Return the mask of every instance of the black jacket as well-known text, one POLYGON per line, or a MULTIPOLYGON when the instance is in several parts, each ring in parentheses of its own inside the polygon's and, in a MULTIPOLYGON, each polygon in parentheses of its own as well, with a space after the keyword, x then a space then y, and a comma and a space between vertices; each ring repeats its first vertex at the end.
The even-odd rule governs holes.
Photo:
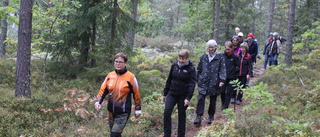
POLYGON ((242 53, 240 53, 242 52, 238 53, 238 56, 240 61, 239 74, 238 76, 245 76, 249 74, 250 74, 250 68, 252 64, 251 63, 251 57, 249 53, 245 53, 244 57, 242 57, 242 53))
POLYGON ((180 67, 179 68, 178 62, 173 63, 171 67, 169 75, 164 89, 163 94, 165 96, 170 93, 170 94, 182 96, 186 96, 186 99, 190 101, 193 95, 196 83, 196 72, 192 62, 188 61, 188 64, 184 66, 180 67))
POLYGON ((225 53, 224 52, 223 56, 225 59, 226 71, 227 79, 234 80, 236 79, 239 73, 239 69, 240 63, 239 59, 235 54, 231 54, 229 55, 225 53))
POLYGON ((197 68, 197 72, 198 90, 199 94, 206 95, 215 95, 220 94, 219 84, 222 82, 224 83, 226 79, 226 68, 224 58, 222 54, 218 54, 214 57, 212 61, 209 62, 209 58, 207 53, 204 53, 201 57, 197 68))

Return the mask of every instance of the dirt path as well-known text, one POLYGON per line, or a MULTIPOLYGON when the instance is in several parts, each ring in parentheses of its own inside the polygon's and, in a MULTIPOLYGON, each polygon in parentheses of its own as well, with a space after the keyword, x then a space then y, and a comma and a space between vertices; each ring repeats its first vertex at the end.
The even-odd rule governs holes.
MULTIPOLYGON (((208 123, 207 125, 207 120, 208 116, 206 115, 204 115, 202 119, 202 123, 200 127, 197 127, 193 125, 193 120, 190 122, 189 122, 187 126, 186 137, 193 137, 197 135, 199 131, 203 130, 204 129, 208 126, 210 126, 208 123)), ((211 125, 220 124, 224 124, 226 121, 227 120, 225 115, 222 114, 220 107, 221 103, 218 101, 220 101, 218 98, 217 102, 216 111, 213 123, 211 125)), ((255 66, 254 77, 249 79, 251 80, 250 81, 249 86, 259 79, 260 75, 264 74, 263 63, 260 59, 255 66)), ((250 103, 246 100, 243 100, 243 101, 240 105, 236 105, 236 113, 240 113, 241 109, 245 106, 249 104, 250 103)), ((229 108, 234 108, 234 105, 230 103, 229 108)))

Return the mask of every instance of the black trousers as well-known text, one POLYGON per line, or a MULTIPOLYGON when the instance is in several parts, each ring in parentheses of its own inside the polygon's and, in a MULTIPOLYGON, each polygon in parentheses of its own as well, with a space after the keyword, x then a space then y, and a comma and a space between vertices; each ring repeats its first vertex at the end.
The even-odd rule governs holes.
POLYGON ((171 137, 172 129, 172 127, 171 116, 175 105, 177 104, 178 110, 178 137, 183 137, 185 136, 186 122, 186 110, 188 106, 184 106, 184 101, 186 96, 180 96, 172 95, 169 93, 166 97, 164 115, 164 137, 171 137))
MULTIPOLYGON (((205 102, 206 95, 199 94, 198 97, 198 101, 197 105, 196 114, 202 116, 204 112, 205 102)), ((216 104, 217 96, 219 95, 211 95, 210 98, 210 102, 208 112, 209 116, 213 116, 215 114, 216 104)))
MULTIPOLYGON (((238 93, 237 93, 236 89, 233 95, 233 98, 237 98, 235 99, 242 101, 243 93, 242 89, 241 91, 240 89, 238 93)), ((239 76, 238 79, 239 77, 240 85, 242 85, 242 88, 246 88, 247 77, 245 76, 239 76)))
POLYGON ((234 85, 236 84, 233 84, 229 83, 235 79, 228 79, 227 77, 226 82, 221 88, 221 102, 222 104, 221 108, 225 109, 226 107, 227 109, 230 103, 231 98, 235 91, 233 90, 237 87, 232 86, 234 85))

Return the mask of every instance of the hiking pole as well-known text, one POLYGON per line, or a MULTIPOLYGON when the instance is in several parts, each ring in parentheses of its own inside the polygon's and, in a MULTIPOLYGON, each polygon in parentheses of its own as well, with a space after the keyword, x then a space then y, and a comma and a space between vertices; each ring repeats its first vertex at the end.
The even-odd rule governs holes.
POLYGON ((239 89, 237 87, 237 91, 236 96, 234 100, 234 112, 236 112, 236 99, 238 92, 239 94, 239 89))

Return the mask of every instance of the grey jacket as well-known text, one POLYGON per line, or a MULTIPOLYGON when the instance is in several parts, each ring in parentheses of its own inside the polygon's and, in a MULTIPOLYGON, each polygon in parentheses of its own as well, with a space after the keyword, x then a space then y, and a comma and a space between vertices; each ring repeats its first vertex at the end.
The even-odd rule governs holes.
POLYGON ((207 53, 204 53, 201 57, 197 69, 197 74, 198 90, 199 94, 208 95, 216 95, 220 94, 220 90, 219 86, 220 82, 225 82, 226 78, 226 72, 225 61, 223 55, 224 54, 216 54, 212 61, 209 62, 209 58, 207 53))

